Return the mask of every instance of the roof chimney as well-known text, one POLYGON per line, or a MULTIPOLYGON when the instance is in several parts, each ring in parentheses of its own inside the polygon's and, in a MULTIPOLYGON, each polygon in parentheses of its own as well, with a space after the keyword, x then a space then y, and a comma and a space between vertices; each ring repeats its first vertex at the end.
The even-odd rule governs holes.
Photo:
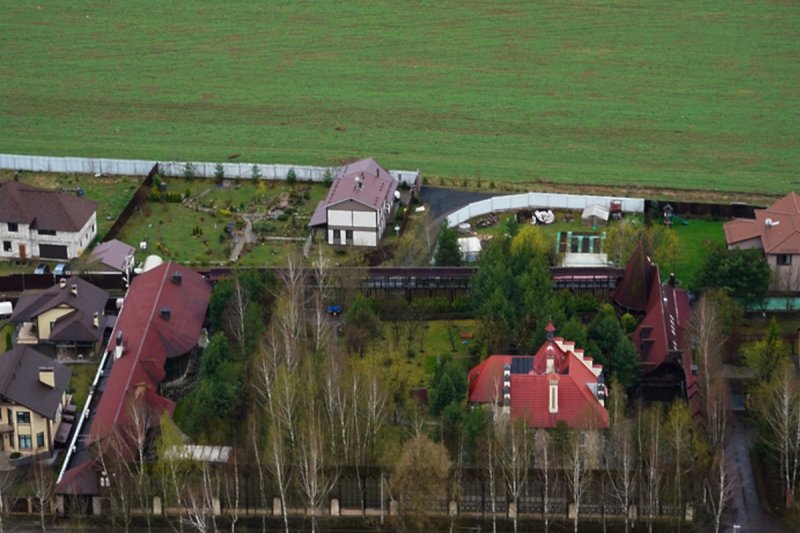
POLYGON ((39 367, 39 382, 51 388, 55 388, 55 384, 54 367, 50 366, 51 367, 39 367))
POLYGON ((93 316, 93 327, 95 328, 99 328, 99 313, 97 312, 95 312, 93 316))
POLYGON ((174 271, 171 277, 171 281, 176 285, 181 285, 182 279, 182 274, 178 271, 174 271))
POLYGON ((71 286, 71 294, 77 297, 78 295, 78 285, 74 283, 71 286))
POLYGON ((171 309, 167 306, 165 306, 160 309, 160 314, 161 318, 165 320, 169 320, 171 316, 171 309))
POLYGON ((671 287, 675 288, 676 286, 676 276, 674 272, 670 272, 669 279, 669 281, 668 282, 671 287))
POLYGON ((117 334, 115 340, 115 346, 114 351, 115 359, 119 359, 123 354, 124 347, 123 344, 123 333, 120 329, 117 334))
POLYGON ((549 414, 558 414, 558 379, 554 378, 549 380, 549 414))
POLYGON ((59 281, 59 285, 62 289, 66 287, 66 278, 61 278, 59 281))

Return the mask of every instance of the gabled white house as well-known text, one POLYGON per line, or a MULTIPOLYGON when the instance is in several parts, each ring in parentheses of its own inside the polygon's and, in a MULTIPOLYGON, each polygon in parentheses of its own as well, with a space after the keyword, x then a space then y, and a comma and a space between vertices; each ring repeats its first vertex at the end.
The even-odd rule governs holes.
POLYGON ((14 181, 0 182, 0 259, 26 259, 38 257, 49 259, 61 259, 68 260, 80 256, 97 234, 96 203, 79 197, 72 193, 61 192, 37 188, 14 181))
POLYGON ((344 166, 333 183, 326 199, 317 206, 310 224, 312 228, 325 229, 328 243, 332 245, 349 245, 374 247, 378 245, 395 206, 398 182, 371 157, 344 166))

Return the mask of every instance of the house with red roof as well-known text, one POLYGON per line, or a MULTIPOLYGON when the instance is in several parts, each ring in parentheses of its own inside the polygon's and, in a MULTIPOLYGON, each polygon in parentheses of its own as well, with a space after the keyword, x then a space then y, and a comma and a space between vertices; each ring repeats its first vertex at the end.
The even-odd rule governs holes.
POLYGON ((639 245, 626 265, 625 273, 613 296, 615 303, 625 310, 641 317, 641 321, 633 333, 633 343, 639 354, 641 365, 641 378, 639 386, 645 400, 669 402, 677 398, 687 399, 692 415, 700 416, 700 398, 697 380, 698 368, 693 363, 688 343, 688 329, 690 322, 690 310, 688 292, 677 287, 675 276, 671 274, 668 283, 662 283, 660 269, 645 253, 639 245))
POLYGON ((399 196, 396 192, 399 182, 372 158, 368 158, 343 166, 333 183, 325 200, 319 203, 311 219, 310 228, 325 229, 328 243, 332 245, 350 245, 376 247, 382 238, 399 196))
POLYGON ((0 259, 25 259, 36 257, 67 260, 79 257, 97 235, 96 210, 96 203, 71 193, 42 189, 14 181, 0 181, 0 259))
POLYGON ((560 421, 566 423, 570 428, 584 430, 608 428, 609 420, 605 405, 607 390, 602 377, 602 366, 595 363, 571 342, 554 336, 555 328, 551 322, 546 327, 547 339, 534 356, 492 355, 470 371, 468 381, 468 397, 470 403, 491 405, 499 412, 509 416, 511 420, 524 420, 531 428, 544 429, 554 428, 560 421))
POLYGON ((146 438, 150 430, 158 426, 162 413, 174 413, 175 403, 162 394, 163 385, 171 378, 181 374, 170 369, 186 367, 184 361, 193 354, 200 344, 211 288, 209 282, 199 274, 177 263, 167 262, 134 278, 115 325, 83 416, 86 423, 79 430, 76 449, 65 460, 57 488, 58 494, 86 493, 97 489, 96 470, 86 464, 94 460, 87 446, 113 447, 126 457, 132 453, 131 439, 146 438))
POLYGON ((754 209, 754 219, 735 219, 723 225, 726 241, 729 249, 737 248, 742 249, 757 248, 762 249, 773 273, 772 289, 782 291, 800 291, 800 195, 791 192, 765 209, 754 209))

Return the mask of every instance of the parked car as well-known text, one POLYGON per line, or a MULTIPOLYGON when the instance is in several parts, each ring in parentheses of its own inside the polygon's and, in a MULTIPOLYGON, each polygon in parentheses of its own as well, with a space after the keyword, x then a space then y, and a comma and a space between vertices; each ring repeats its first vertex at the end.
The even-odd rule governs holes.
POLYGON ((34 274, 46 274, 50 273, 50 270, 49 265, 43 263, 38 265, 37 266, 34 271, 34 274))
POLYGON ((66 263, 58 263, 53 270, 53 274, 57 276, 67 276, 71 274, 70 266, 66 263))

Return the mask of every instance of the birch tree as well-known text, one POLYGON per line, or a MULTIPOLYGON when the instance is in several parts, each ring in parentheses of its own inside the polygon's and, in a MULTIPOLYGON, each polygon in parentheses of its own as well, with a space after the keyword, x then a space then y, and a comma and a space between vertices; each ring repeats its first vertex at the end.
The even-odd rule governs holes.
POLYGON ((36 498, 37 504, 36 508, 38 513, 42 533, 46 533, 46 517, 51 512, 53 498, 55 494, 55 476, 52 468, 47 466, 43 461, 36 461, 32 467, 33 473, 33 494, 36 498))
POLYGON ((800 394, 792 365, 784 365, 783 371, 778 371, 772 382, 763 386, 756 397, 758 410, 768 429, 768 435, 762 439, 779 465, 782 487, 787 507, 793 506, 795 501, 795 492, 800 471, 800 394))
POLYGON ((502 433, 501 438, 501 459, 502 471, 506 487, 506 492, 510 497, 515 506, 517 512, 514 514, 513 523, 515 533, 518 531, 519 500, 524 494, 528 484, 528 476, 531 464, 532 442, 527 425, 523 420, 517 420, 509 423, 502 433))
POLYGON ((570 490, 572 501, 574 505, 573 529, 574 533, 578 533, 580 510, 584 493, 590 480, 589 475, 587 452, 581 445, 579 434, 575 433, 571 436, 567 458, 567 464, 566 475, 570 490))
POLYGON ((711 469, 706 480, 706 491, 709 496, 708 501, 712 515, 713 529, 714 533, 720 533, 721 529, 722 517, 727 506, 732 493, 732 485, 726 459, 726 453, 723 446, 715 454, 711 469))
POLYGON ((553 468, 553 461, 550 438, 547 430, 541 430, 536 434, 537 450, 537 456, 541 461, 538 468, 542 483, 542 511, 545 533, 549 533, 550 517, 550 500, 553 482, 551 469, 553 468))

